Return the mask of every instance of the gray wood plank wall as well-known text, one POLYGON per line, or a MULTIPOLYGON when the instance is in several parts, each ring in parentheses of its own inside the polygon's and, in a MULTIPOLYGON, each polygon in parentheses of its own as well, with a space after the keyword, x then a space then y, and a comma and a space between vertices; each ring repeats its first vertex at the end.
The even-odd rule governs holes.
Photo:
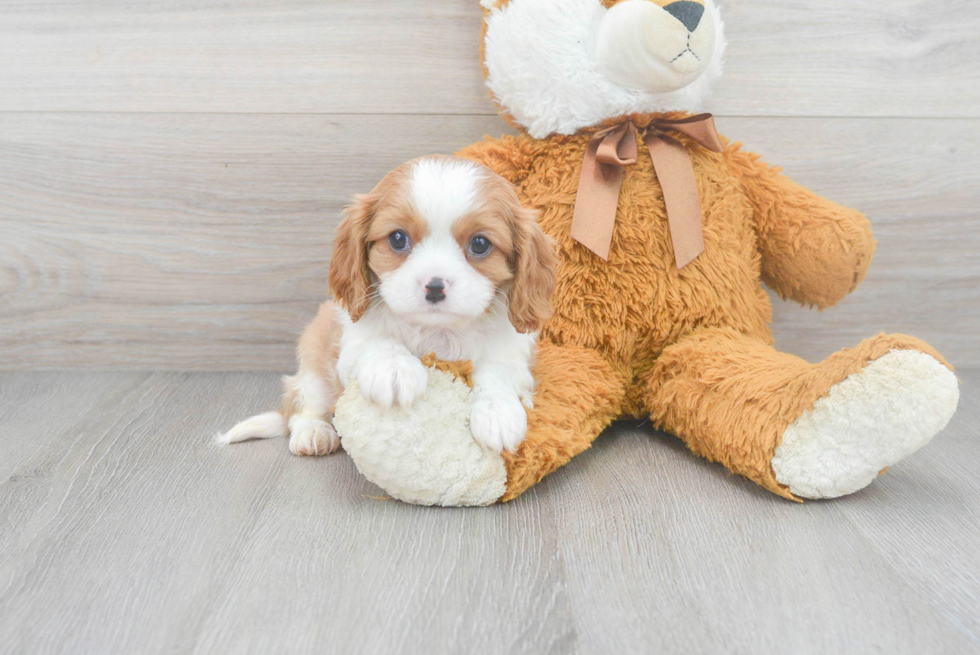
MULTIPOLYGON (((17 0, 0 5, 0 369, 112 369, 285 370, 292 365, 292 341, 324 295, 331 234, 347 196, 366 190, 391 167, 419 154, 454 151, 486 134, 507 132, 483 89, 478 59, 480 13, 476 0, 376 0, 366 3, 332 0, 237 1, 148 0, 140 3, 17 0)), ((839 307, 821 314, 776 301, 775 318, 778 346, 813 359, 883 329, 924 336, 961 368, 980 364, 980 232, 974 226, 980 201, 980 13, 971 2, 803 0, 723 2, 729 41, 727 71, 711 104, 723 133, 759 152, 804 184, 870 214, 879 239, 878 255, 865 284, 839 307)))

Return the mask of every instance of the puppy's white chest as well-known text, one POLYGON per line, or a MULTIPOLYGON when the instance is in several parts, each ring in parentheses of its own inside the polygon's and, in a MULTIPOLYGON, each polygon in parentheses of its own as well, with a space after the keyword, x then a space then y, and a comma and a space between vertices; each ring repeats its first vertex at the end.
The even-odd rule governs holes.
POLYGON ((408 336, 406 346, 419 358, 434 352, 438 358, 446 360, 464 360, 473 358, 475 335, 467 335, 446 330, 424 330, 408 336))

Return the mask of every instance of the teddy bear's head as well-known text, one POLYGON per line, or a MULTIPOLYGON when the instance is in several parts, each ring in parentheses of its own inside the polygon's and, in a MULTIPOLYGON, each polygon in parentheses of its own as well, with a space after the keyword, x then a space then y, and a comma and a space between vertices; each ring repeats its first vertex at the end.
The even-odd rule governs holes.
POLYGON ((611 119, 638 113, 673 111, 699 111, 708 89, 720 74, 725 44, 721 17, 713 0, 480 0, 484 10, 483 64, 488 87, 508 120, 538 139, 553 134, 569 134, 611 119))

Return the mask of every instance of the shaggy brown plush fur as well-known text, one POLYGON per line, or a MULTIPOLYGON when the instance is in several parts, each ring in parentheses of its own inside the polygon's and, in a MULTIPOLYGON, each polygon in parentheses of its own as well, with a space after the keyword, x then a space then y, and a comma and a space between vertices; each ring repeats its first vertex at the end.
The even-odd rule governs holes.
POLYGON ((472 380, 473 366, 471 361, 450 361, 438 359, 435 353, 429 353, 421 359, 422 363, 426 366, 441 371, 450 373, 454 378, 462 381, 472 389, 473 384, 472 380))
POLYGON ((535 369, 537 384, 534 409, 529 412, 527 437, 515 454, 503 452, 508 472, 507 490, 501 501, 511 500, 590 446, 594 439, 618 415, 626 387, 625 382, 599 354, 586 348, 572 346, 558 347, 544 341, 539 349, 535 369))
MULTIPOLYGON (((540 388, 529 421, 529 436, 515 455, 507 457, 509 480, 505 500, 513 498, 584 449, 615 417, 650 415, 655 425, 682 438, 694 452, 721 463, 783 497, 794 497, 775 480, 770 462, 784 429, 835 384, 893 348, 920 350, 942 360, 929 346, 908 336, 878 336, 815 365, 774 350, 770 328, 771 308, 762 280, 784 297, 823 308, 837 303, 863 279, 875 247, 868 220, 858 212, 835 204, 796 184, 732 143, 716 154, 681 136, 691 155, 702 206, 705 252, 682 270, 675 267, 663 196, 647 150, 639 144, 639 162, 625 171, 609 258, 605 262, 570 238, 569 234, 581 166, 589 138, 598 127, 572 135, 534 139, 526 135, 485 140, 459 154, 483 163, 516 185, 523 204, 541 211, 541 227, 558 242, 560 257, 554 315, 544 330, 537 370, 540 388)), ((655 118, 682 118, 683 114, 629 116, 642 129, 655 118)))
POLYGON ((924 342, 906 335, 879 335, 864 341, 858 347, 837 352, 818 364, 812 364, 792 355, 779 352, 763 341, 727 328, 708 328, 696 331, 665 349, 657 361, 646 395, 646 405, 651 408, 651 420, 660 427, 681 437, 693 452, 720 463, 771 491, 789 499, 797 500, 785 487, 777 482, 770 463, 783 433, 789 425, 829 392, 832 386, 894 349, 923 351, 948 366, 943 358, 924 342))

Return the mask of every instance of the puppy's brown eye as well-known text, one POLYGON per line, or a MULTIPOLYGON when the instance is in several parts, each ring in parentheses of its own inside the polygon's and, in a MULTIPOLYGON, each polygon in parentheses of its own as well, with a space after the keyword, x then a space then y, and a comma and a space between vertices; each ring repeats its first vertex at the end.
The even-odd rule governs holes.
POLYGON ((485 237, 481 235, 477 235, 471 239, 468 250, 470 254, 477 257, 483 257, 489 254, 492 248, 491 242, 485 237))
POLYGON ((389 235, 388 240, 390 247, 397 252, 407 252, 410 248, 410 241, 408 235, 402 230, 396 230, 389 235))

